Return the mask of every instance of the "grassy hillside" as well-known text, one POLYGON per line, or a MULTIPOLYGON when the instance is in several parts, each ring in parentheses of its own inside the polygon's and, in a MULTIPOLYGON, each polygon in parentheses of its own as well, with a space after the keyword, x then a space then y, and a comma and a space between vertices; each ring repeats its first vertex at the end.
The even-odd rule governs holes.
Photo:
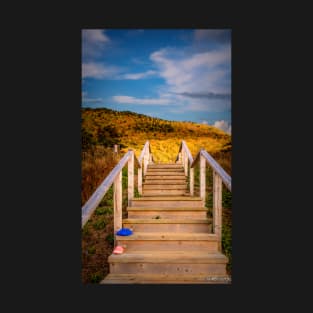
MULTIPOLYGON (((104 109, 82 109, 82 160, 81 205, 83 205, 113 168, 128 149, 134 149, 138 158, 146 140, 150 140, 151 147, 155 162, 174 162, 178 152, 181 139, 185 140, 194 158, 200 148, 204 147, 231 176, 231 155, 232 151, 231 136, 211 126, 187 122, 179 122, 162 120, 131 112, 120 112, 102 108, 104 109), (121 144, 121 153, 116 156, 112 148, 114 144, 121 144)), ((107 260, 113 249, 113 191, 111 187, 90 219, 82 229, 82 283, 98 283, 108 274, 109 268, 107 260)), ((230 259, 227 269, 231 274, 232 263, 231 212, 231 194, 223 187, 223 228, 222 245, 223 251, 230 259)), ((207 167, 206 186, 207 193, 206 204, 208 211, 208 217, 212 215, 212 170, 207 167)), ((126 214, 127 200, 127 166, 122 170, 123 198, 123 214, 126 214)), ((199 168, 195 167, 195 194, 199 196, 199 168)), ((135 171, 135 187, 138 174, 135 171)))
POLYGON ((111 147, 115 144, 120 144, 122 153, 130 149, 134 149, 135 153, 138 157, 146 140, 150 140, 153 155, 155 162, 174 162, 177 155, 180 143, 183 138, 186 141, 191 152, 194 157, 201 147, 205 148, 209 153, 213 154, 222 151, 231 151, 231 136, 212 126, 190 122, 186 122, 168 121, 128 111, 117 111, 104 108, 98 109, 94 109, 82 108, 82 143, 83 149, 87 149, 91 146, 96 145, 101 145, 105 147, 111 147))

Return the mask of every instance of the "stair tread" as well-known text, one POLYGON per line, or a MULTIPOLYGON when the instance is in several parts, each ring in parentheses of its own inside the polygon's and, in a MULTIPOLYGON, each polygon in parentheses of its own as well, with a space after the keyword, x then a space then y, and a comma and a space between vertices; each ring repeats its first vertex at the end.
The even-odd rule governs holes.
POLYGON ((153 196, 147 197, 149 196, 142 196, 144 197, 137 198, 133 198, 134 201, 142 201, 151 200, 155 200, 160 201, 158 200, 175 201, 179 200, 190 201, 195 201, 202 200, 201 197, 189 196, 153 196))
POLYGON ((137 224, 142 224, 140 223, 147 224, 196 224, 206 224, 212 221, 213 220, 208 218, 196 219, 191 219, 183 218, 185 219, 179 218, 170 218, 172 219, 162 218, 158 219, 152 218, 146 219, 148 218, 143 219, 137 218, 125 218, 127 219, 123 219, 122 223, 125 224, 130 224, 128 223, 137 224))
POLYGON ((127 207, 127 211, 206 211, 209 210, 205 207, 127 207))
POLYGON ((125 252, 122 254, 111 254, 108 259, 109 263, 113 262, 126 263, 142 262, 151 263, 199 263, 227 263, 228 259, 225 255, 219 252, 185 251, 133 251, 125 252))
POLYGON ((159 180, 147 180, 142 184, 151 185, 163 185, 164 187, 175 184, 176 185, 182 185, 186 186, 187 185, 187 181, 183 179, 177 180, 165 180, 161 179, 159 180))
POLYGON ((180 233, 166 232, 136 232, 129 236, 116 236, 116 239, 119 240, 129 241, 136 240, 165 240, 163 241, 170 240, 200 240, 215 241, 217 240, 217 236, 216 234, 204 233, 192 233, 184 232, 180 233))
POLYGON ((221 283, 230 283, 230 276, 226 275, 193 274, 108 274, 99 284, 114 283, 170 283, 174 284, 191 283, 214 283, 212 284, 221 283))

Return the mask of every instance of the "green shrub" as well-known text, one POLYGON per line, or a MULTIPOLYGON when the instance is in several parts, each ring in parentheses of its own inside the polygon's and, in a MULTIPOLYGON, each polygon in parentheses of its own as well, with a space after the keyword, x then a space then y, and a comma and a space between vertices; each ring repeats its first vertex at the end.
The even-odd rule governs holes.
POLYGON ((114 235, 112 234, 108 234, 106 237, 106 239, 111 246, 115 245, 114 244, 114 235))

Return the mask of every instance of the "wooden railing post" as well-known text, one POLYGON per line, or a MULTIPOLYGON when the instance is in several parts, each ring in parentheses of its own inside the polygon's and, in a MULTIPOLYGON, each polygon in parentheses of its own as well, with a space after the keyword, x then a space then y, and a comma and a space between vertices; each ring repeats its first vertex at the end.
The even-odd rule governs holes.
POLYGON ((128 161, 128 206, 131 206, 131 202, 133 198, 134 194, 134 152, 135 151, 131 150, 131 155, 128 161))
POLYGON ((148 163, 149 157, 149 151, 150 150, 146 149, 144 155, 143 162, 144 160, 144 175, 146 175, 148 163))
POLYGON ((187 178, 188 174, 188 155, 186 151, 185 154, 185 161, 184 159, 185 169, 184 167, 185 171, 185 175, 187 178))
POLYGON ((213 228, 214 226, 213 232, 217 235, 218 239, 218 246, 220 252, 221 250, 222 228, 222 180, 220 176, 214 171, 213 172, 213 228))
POLYGON ((182 148, 181 154, 182 160, 182 164, 184 169, 185 177, 186 175, 185 162, 186 158, 185 160, 185 154, 186 154, 184 149, 182 148))
POLYGON ((200 152, 200 197, 201 197, 203 201, 203 205, 205 205, 205 199, 206 181, 206 162, 204 157, 200 152))
POLYGON ((114 181, 114 195, 113 193, 114 203, 114 246, 115 244, 115 235, 117 231, 121 228, 122 228, 122 171, 120 171, 116 177, 114 181))
POLYGON ((194 168, 190 168, 190 178, 189 183, 190 187, 189 185, 190 189, 190 196, 193 196, 194 194, 194 168))
MULTIPOLYGON (((138 183, 138 191, 141 196, 142 194, 142 167, 141 167, 139 168, 138 166, 138 179, 137 177, 138 183)), ((142 166, 142 164, 140 165, 142 166)))

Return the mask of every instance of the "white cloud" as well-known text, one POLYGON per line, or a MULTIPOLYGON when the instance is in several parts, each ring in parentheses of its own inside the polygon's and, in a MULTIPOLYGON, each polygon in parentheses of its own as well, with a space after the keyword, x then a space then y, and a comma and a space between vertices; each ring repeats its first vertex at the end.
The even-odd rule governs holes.
POLYGON ((110 78, 114 78, 115 76, 119 71, 120 70, 116 67, 110 66, 105 66, 104 64, 95 62, 91 62, 87 63, 83 63, 82 66, 82 78, 92 78, 99 79, 110 78))
POLYGON ((180 51, 176 51, 173 49, 162 49, 154 52, 150 55, 150 59, 154 62, 159 69, 161 77, 165 79, 168 87, 168 92, 179 93, 207 93, 212 93, 221 94, 226 93, 230 94, 231 85, 229 79, 229 82, 225 84, 225 78, 229 75, 229 70, 225 69, 225 66, 230 68, 231 54, 230 45, 225 45, 218 50, 204 52, 191 55, 181 55, 180 51))
POLYGON ((83 58, 95 58, 101 55, 101 53, 106 46, 111 42, 110 38, 105 34, 104 30, 98 29, 83 29, 82 32, 82 52, 83 58))
POLYGON ((149 71, 139 73, 125 74, 120 77, 123 79, 136 80, 149 77, 150 76, 152 76, 156 74, 157 73, 156 71, 148 70, 149 71))
POLYGON ((229 134, 231 134, 231 126, 228 122, 224 120, 219 120, 221 121, 215 121, 215 124, 214 122, 213 126, 222 130, 229 134))
POLYGON ((153 98, 137 98, 129 96, 117 95, 119 96, 114 96, 112 97, 115 102, 120 103, 130 104, 149 105, 166 105, 170 103, 169 99, 153 98))
POLYGON ((103 99, 101 98, 83 98, 82 101, 86 103, 102 103, 103 101, 103 99))
POLYGON ((87 103, 102 103, 103 101, 103 99, 101 98, 89 98, 87 97, 87 93, 86 91, 82 91, 82 102, 87 103))

